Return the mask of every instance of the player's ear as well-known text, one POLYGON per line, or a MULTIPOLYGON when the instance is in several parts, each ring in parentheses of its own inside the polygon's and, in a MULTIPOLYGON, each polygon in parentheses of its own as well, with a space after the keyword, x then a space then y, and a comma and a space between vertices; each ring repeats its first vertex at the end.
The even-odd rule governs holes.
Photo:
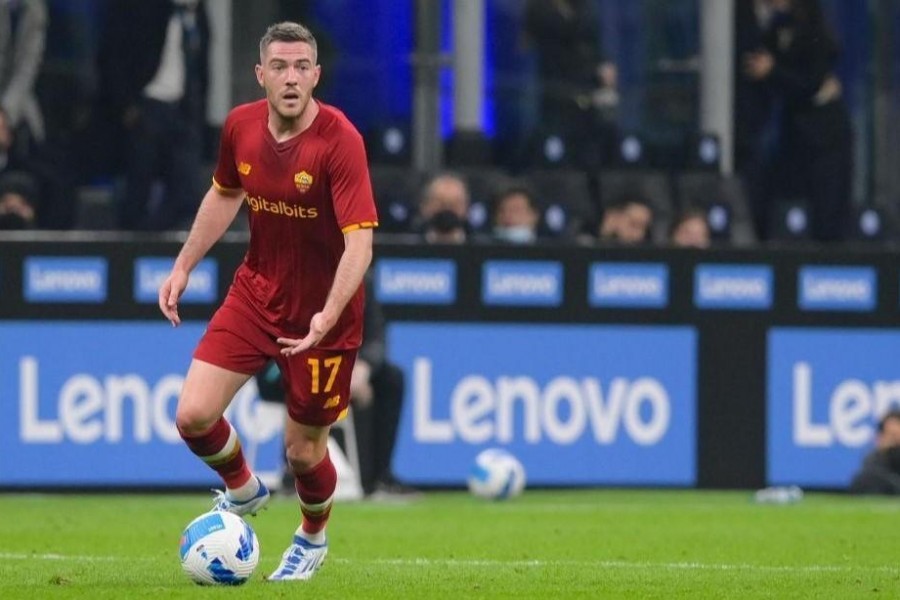
POLYGON ((260 87, 264 87, 263 73, 263 69, 262 65, 257 64, 255 67, 255 72, 258 83, 260 87))

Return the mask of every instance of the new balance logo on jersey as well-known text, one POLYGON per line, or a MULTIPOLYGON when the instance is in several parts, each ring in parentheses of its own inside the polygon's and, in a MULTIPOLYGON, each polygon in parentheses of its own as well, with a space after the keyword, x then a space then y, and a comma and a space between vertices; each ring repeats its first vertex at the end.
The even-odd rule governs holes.
POLYGON ((307 207, 289 204, 282 200, 275 202, 266 199, 248 195, 246 199, 251 210, 255 212, 263 211, 278 215, 301 219, 313 219, 318 217, 318 211, 316 207, 307 207))

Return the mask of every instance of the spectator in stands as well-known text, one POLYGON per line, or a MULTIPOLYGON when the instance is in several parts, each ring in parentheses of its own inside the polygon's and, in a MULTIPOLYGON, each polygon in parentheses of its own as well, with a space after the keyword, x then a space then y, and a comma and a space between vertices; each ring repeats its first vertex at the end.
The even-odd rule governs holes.
POLYGON ((119 224, 124 229, 164 230, 188 223, 196 211, 200 194, 197 188, 203 150, 208 75, 209 27, 203 0, 118 0, 109 3, 99 56, 102 91, 113 121, 125 133, 125 187, 120 206, 119 224))
POLYGON ((0 230, 35 228, 37 221, 37 207, 41 200, 41 182, 40 171, 29 155, 24 142, 18 139, 10 125, 5 112, 0 109, 0 230))
POLYGON ((604 161, 614 137, 611 113, 618 105, 617 80, 617 66, 604 55, 600 24, 596 4, 593 0, 529 0, 525 6, 524 27, 525 40, 536 52, 539 93, 539 117, 543 128, 550 132, 563 135, 574 148, 576 160, 584 165, 596 167, 604 161))
POLYGON ((839 240, 845 237, 850 214, 852 174, 852 134, 848 110, 842 99, 842 86, 835 73, 839 54, 838 43, 826 22, 819 0, 766 0, 762 5, 773 11, 763 38, 764 49, 747 54, 744 63, 745 72, 752 80, 768 82, 784 105, 781 120, 781 155, 773 181, 788 184, 776 194, 788 198, 798 196, 807 200, 811 210, 811 232, 814 239, 821 241, 839 240))
POLYGON ((751 77, 749 71, 739 67, 753 53, 764 51, 764 34, 772 17, 772 12, 768 5, 768 0, 737 0, 735 4, 735 66, 735 90, 733 122, 734 126, 734 166, 746 189, 752 216, 754 230, 758 239, 763 239, 767 236, 771 207, 771 191, 767 173, 771 165, 775 139, 775 123, 773 107, 773 89, 766 81, 751 77))
POLYGON ((504 189, 500 192, 494 202, 492 240, 512 244, 530 244, 537 241, 540 216, 535 200, 530 190, 523 186, 515 186, 504 189))
POLYGON ((44 121, 35 91, 35 84, 44 56, 47 28, 47 8, 44 0, 2 0, 0 4, 0 107, 5 113, 10 127, 20 137, 28 136, 36 142, 43 142, 45 135, 44 121))
POLYGON ((444 172, 433 176, 423 187, 420 203, 417 228, 422 234, 426 242, 432 244, 462 244, 468 240, 468 213, 470 202, 470 196, 466 182, 459 174, 444 172))
POLYGON ((894 409, 884 415, 878 423, 875 447, 864 459, 860 469, 854 475, 849 488, 852 493, 861 494, 872 494, 895 495, 900 494, 900 410, 894 409))
POLYGON ((360 348, 351 378, 351 398, 354 409, 355 426, 360 457, 362 486, 366 494, 372 499, 385 499, 398 496, 410 497, 418 493, 397 480, 392 469, 392 458, 400 420, 405 388, 405 376, 403 371, 387 357, 385 319, 382 308, 375 298, 374 281, 370 275, 365 279, 367 299, 364 316, 363 344, 360 348))
POLYGON ((696 207, 688 207, 679 214, 673 222, 670 231, 670 238, 672 245, 680 247, 688 247, 704 249, 709 247, 711 243, 711 234, 706 211, 696 207))
POLYGON ((649 200, 639 193, 631 191, 625 193, 610 204, 604 211, 599 225, 597 229, 597 239, 602 242, 608 242, 626 245, 635 245, 644 243, 649 240, 654 216, 654 212, 649 200))
POLYGON ((20 172, 0 175, 0 230, 13 230, 30 229, 35 227, 37 218, 36 208, 37 204, 37 189, 36 182, 26 174, 20 172))

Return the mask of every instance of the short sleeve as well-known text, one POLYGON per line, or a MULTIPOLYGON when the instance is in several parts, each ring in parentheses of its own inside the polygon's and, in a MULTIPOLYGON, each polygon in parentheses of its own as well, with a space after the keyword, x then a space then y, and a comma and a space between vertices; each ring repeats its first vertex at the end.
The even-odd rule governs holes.
POLYGON ((221 191, 229 191, 238 190, 242 187, 234 156, 235 118, 231 112, 223 125, 220 141, 217 165, 213 177, 213 185, 221 191))
POLYGON ((356 131, 341 131, 338 140, 332 147, 329 163, 330 184, 335 213, 340 228, 345 233, 354 229, 377 227, 378 221, 364 144, 361 136, 356 131))

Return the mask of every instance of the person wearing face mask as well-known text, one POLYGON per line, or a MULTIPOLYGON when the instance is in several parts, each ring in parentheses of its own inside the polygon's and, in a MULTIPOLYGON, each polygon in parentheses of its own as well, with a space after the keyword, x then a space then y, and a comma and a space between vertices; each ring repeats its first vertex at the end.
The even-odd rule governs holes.
POLYGON ((418 228, 427 244, 464 244, 468 239, 468 213, 470 202, 470 197, 467 184, 461 176, 448 172, 435 174, 424 186, 419 207, 418 228))
POLYGON ((104 30, 98 56, 102 98, 114 127, 121 128, 125 177, 123 194, 119 206, 119 225, 124 229, 166 230, 188 222, 197 209, 198 188, 197 175, 201 167, 209 69, 209 25, 204 3, 200 0, 117 0, 108 4, 104 30), (153 190, 162 190, 158 197, 153 190))
POLYGON ((540 216, 531 193, 526 187, 511 187, 501 192, 494 203, 492 240, 499 242, 513 244, 533 244, 538 240, 537 229, 540 216))

